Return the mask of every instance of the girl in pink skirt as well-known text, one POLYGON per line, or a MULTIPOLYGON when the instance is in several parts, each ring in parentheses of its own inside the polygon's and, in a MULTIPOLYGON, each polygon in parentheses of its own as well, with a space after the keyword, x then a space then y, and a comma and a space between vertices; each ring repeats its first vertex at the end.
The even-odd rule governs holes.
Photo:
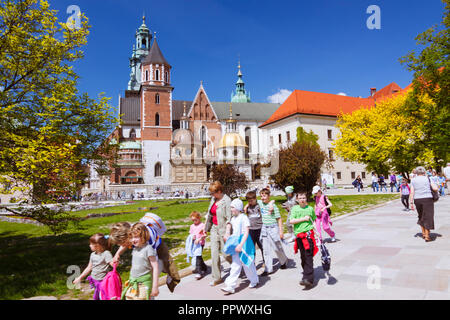
POLYGON ((336 242, 335 236, 335 232, 331 231, 331 222, 327 208, 331 208, 332 204, 327 197, 323 193, 319 186, 314 186, 312 193, 314 197, 315 201, 315 213, 317 218, 315 221, 317 231, 319 235, 321 242, 322 240, 322 236, 321 232, 322 226, 324 231, 325 231, 329 234, 331 238, 331 242, 336 242))

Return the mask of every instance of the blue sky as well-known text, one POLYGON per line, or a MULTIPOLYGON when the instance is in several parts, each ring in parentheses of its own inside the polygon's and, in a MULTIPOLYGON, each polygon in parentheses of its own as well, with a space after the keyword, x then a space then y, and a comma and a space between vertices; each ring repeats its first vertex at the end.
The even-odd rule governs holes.
POLYGON ((250 91, 253 102, 268 102, 268 97, 283 89, 292 90, 297 89, 338 94, 343 92, 350 96, 368 96, 370 87, 382 88, 393 81, 405 88, 411 81, 413 76, 398 62, 398 58, 416 48, 414 37, 433 25, 440 23, 444 6, 440 0, 415 1, 397 0, 384 1, 374 0, 318 0, 314 1, 292 0, 267 1, 263 0, 165 0, 161 1, 143 0, 50 0, 51 8, 59 11, 58 16, 64 23, 69 16, 66 12, 68 5, 77 5, 88 18, 92 28, 85 49, 85 58, 75 64, 75 70, 80 76, 79 89, 94 98, 100 91, 112 98, 111 104, 117 105, 119 93, 123 96, 129 79, 129 62, 136 29, 140 26, 144 10, 147 17, 147 26, 157 33, 158 43, 165 57, 173 67, 172 82, 174 89, 174 100, 193 100, 201 80, 211 101, 229 101, 236 80, 238 56, 240 56, 246 89, 250 91), (378 5, 381 10, 381 30, 369 30, 365 24, 370 15, 366 11, 370 5, 378 5))

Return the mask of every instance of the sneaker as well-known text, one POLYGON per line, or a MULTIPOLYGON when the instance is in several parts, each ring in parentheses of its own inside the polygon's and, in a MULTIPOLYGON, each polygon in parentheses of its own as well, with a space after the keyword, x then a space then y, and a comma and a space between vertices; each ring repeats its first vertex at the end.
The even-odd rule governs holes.
POLYGON ((221 290, 228 294, 232 294, 236 292, 235 291, 233 288, 226 287, 222 287, 221 290))
POLYGON ((269 276, 267 275, 272 274, 266 271, 265 271, 261 274, 259 275, 261 276, 265 277, 263 276, 269 276))
POLYGON ((336 242, 336 241, 335 237, 332 237, 330 241, 330 242, 334 242, 332 243, 336 242))
POLYGON ((280 266, 280 269, 287 269, 287 261, 286 263, 280 266))
POLYGON ((253 284, 251 283, 249 286, 249 288, 256 288, 259 284, 259 282, 253 284))

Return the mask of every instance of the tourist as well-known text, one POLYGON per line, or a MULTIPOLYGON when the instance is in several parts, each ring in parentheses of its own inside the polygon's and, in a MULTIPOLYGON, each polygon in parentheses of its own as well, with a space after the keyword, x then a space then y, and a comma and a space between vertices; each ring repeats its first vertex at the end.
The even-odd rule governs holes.
POLYGON ((378 179, 375 172, 372 172, 372 178, 371 176, 372 182, 372 186, 373 192, 375 192, 375 188, 377 193, 379 190, 378 183, 378 179))
POLYGON ((447 162, 447 166, 443 169, 444 176, 445 174, 446 182, 447 194, 450 194, 450 187, 449 183, 450 179, 450 161, 448 164, 447 162))
POLYGON ((413 178, 414 179, 417 175, 416 173, 416 169, 413 169, 411 174, 410 175, 410 180, 411 182, 413 178))
POLYGON ((393 192, 394 186, 397 190, 397 181, 396 176, 394 172, 391 172, 393 173, 389 176, 390 180, 390 185, 391 193, 393 192))
POLYGON ((401 200, 402 204, 406 207, 402 210, 405 211, 410 211, 409 204, 410 188, 408 184, 408 180, 404 178, 400 187, 401 196, 401 200))
MULTIPOLYGON (((151 246, 156 250, 158 258, 162 266, 160 270, 168 275, 166 282, 166 285, 172 293, 181 279, 175 262, 171 256, 167 245, 162 238, 162 236, 166 230, 165 224, 163 222, 160 217, 153 213, 147 212, 140 220, 149 230, 150 237, 148 241, 151 246)), ((120 222, 112 225, 110 232, 111 243, 116 244, 120 246, 114 257, 114 262, 118 262, 122 253, 126 251, 130 247, 130 243, 128 241, 128 235, 131 228, 131 224, 127 222, 120 222)))
POLYGON ((398 173, 396 177, 397 181, 397 192, 400 192, 400 185, 402 184, 403 176, 401 173, 398 173))
POLYGON ((265 249, 264 252, 265 270, 260 276, 266 276, 273 273, 273 259, 269 248, 270 248, 275 252, 273 252, 278 258, 280 265, 280 269, 286 269, 288 259, 284 251, 281 240, 284 238, 282 221, 278 207, 275 204, 275 200, 271 201, 270 198, 270 189, 265 188, 260 191, 261 200, 257 201, 261 209, 263 225, 261 231, 262 244, 265 249))
POLYGON ((363 191, 363 183, 361 177, 358 175, 357 177, 352 184, 353 184, 356 189, 357 187, 357 189, 359 193, 362 189, 363 191))
POLYGON ((316 219, 315 221, 316 229, 319 234, 320 239, 322 242, 322 235, 321 231, 323 226, 323 230, 329 234, 331 238, 331 242, 336 242, 335 236, 335 232, 331 230, 331 222, 328 210, 332 205, 327 196, 323 194, 323 193, 320 187, 316 185, 313 188, 312 193, 314 197, 315 203, 315 211, 316 219))
POLYGON ((426 171, 424 167, 419 167, 415 169, 417 176, 412 179, 411 183, 410 204, 413 211, 415 205, 418 215, 418 220, 417 224, 421 225, 422 231, 422 235, 423 239, 427 242, 432 241, 430 234, 430 230, 434 230, 434 204, 433 197, 431 192, 431 188, 437 192, 437 186, 429 181, 431 180, 426 176, 426 171))
POLYGON ((381 192, 384 186, 385 191, 387 192, 386 184, 385 179, 383 174, 382 174, 378 176, 378 181, 380 188, 380 190, 381 192))
POLYGON ((316 216, 313 208, 308 205, 306 193, 297 193, 297 199, 298 205, 294 206, 291 211, 291 218, 290 223, 294 225, 294 230, 296 237, 296 241, 294 245, 294 252, 297 253, 298 249, 300 249, 301 267, 302 265, 303 273, 302 279, 299 284, 305 287, 306 290, 312 287, 314 282, 314 274, 313 257, 319 251, 315 242, 314 226, 313 224, 316 219, 316 216))
POLYGON ((248 202, 244 208, 244 212, 246 213, 248 217, 250 222, 249 233, 252 240, 255 246, 257 245, 261 252, 264 261, 263 248, 260 237, 263 224, 262 220, 261 209, 257 202, 257 195, 255 191, 249 191, 246 195, 246 199, 248 202))
POLYGON ((221 290, 228 294, 234 293, 237 285, 237 281, 243 267, 245 275, 250 282, 249 288, 255 288, 259 282, 254 260, 255 254, 255 250, 253 242, 249 236, 250 221, 246 215, 242 214, 243 210, 243 202, 239 199, 234 199, 231 203, 232 218, 227 224, 225 240, 226 242, 230 237, 231 229, 232 231, 231 236, 235 237, 233 242, 236 246, 232 245, 229 249, 233 250, 231 267, 229 275, 225 281, 225 286, 221 290))
POLYGON ((157 252, 148 242, 150 238, 150 233, 147 227, 142 223, 136 223, 131 227, 128 242, 133 246, 131 267, 129 280, 125 284, 122 293, 121 300, 151 300, 159 294, 159 270, 157 252))
POLYGON ((440 196, 445 196, 445 188, 446 180, 445 175, 441 172, 439 175, 439 190, 440 196))
MULTIPOLYGON (((231 218, 231 200, 229 196, 223 193, 223 185, 218 181, 210 183, 209 191, 212 196, 206 217, 205 230, 206 233, 210 232, 211 250, 211 256, 212 262, 211 266, 212 270, 212 281, 208 284, 211 286, 217 285, 223 282, 221 275, 221 268, 220 255, 223 249, 227 222, 229 222, 231 218)), ((225 259, 231 264, 232 260, 230 255, 225 255, 225 259)))
POLYGON ((98 233, 91 236, 89 240, 90 244, 90 248, 92 252, 90 256, 89 264, 82 273, 82 274, 73 281, 73 284, 77 284, 89 274, 91 275, 87 278, 90 284, 94 291, 93 300, 101 300, 100 292, 101 286, 102 281, 113 266, 113 259, 112 255, 110 251, 110 246, 106 236, 100 233, 98 233))
MULTIPOLYGON (((206 235, 204 231, 205 224, 201 222, 201 213, 194 211, 189 215, 193 223, 190 227, 189 233, 191 238, 191 242, 193 242, 194 247, 198 247, 198 253, 193 256, 193 258, 195 261, 195 268, 194 272, 196 274, 195 278, 198 280, 202 278, 206 275, 207 267, 202 257, 203 247, 204 249, 206 235)), ((188 244, 188 240, 186 243, 188 244)))
POLYGON ((285 188, 286 198, 287 196, 287 201, 282 204, 282 209, 283 207, 286 211, 287 209, 288 215, 286 221, 286 226, 288 231, 291 235, 290 239, 286 240, 287 242, 291 242, 295 241, 295 237, 293 233, 293 227, 290 223, 290 211, 293 206, 297 204, 296 199, 296 195, 294 192, 294 188, 293 186, 289 186, 285 188))

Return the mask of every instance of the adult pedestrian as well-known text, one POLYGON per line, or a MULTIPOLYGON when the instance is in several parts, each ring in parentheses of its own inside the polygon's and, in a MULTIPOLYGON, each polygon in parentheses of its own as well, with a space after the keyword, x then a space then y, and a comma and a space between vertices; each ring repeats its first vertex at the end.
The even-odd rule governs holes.
POLYGON ((361 177, 358 175, 354 182, 355 189, 356 187, 358 191, 359 193, 362 189, 363 191, 363 183, 361 177))
POLYGON ((378 184, 378 178, 375 172, 372 172, 372 178, 371 176, 372 182, 372 186, 373 192, 375 192, 375 188, 377 193, 379 189, 378 184))
POLYGON ((434 230, 434 203, 432 194, 431 189, 437 191, 438 189, 436 185, 430 181, 426 174, 426 171, 424 167, 416 167, 416 176, 411 181, 411 190, 409 199, 410 201, 411 207, 414 211, 414 206, 416 207, 418 215, 418 220, 417 224, 421 225, 422 231, 422 235, 423 239, 427 242, 432 241, 430 234, 430 230, 434 230))
POLYGON ((450 161, 444 169, 443 172, 445 176, 446 180, 447 195, 448 194, 450 194, 450 187, 449 183, 450 179, 450 161))
POLYGON ((382 173, 378 178, 378 182, 380 186, 380 190, 381 192, 384 186, 385 191, 387 192, 386 184, 384 175, 382 173))
MULTIPOLYGON (((206 233, 210 233, 212 268, 212 280, 209 284, 213 286, 217 285, 223 282, 221 275, 221 269, 220 254, 222 253, 224 245, 226 232, 226 226, 230 221, 232 216, 231 213, 231 200, 229 196, 223 193, 223 185, 218 181, 210 183, 209 190, 211 197, 212 195, 206 217, 205 230, 206 233)), ((225 259, 231 264, 232 260, 230 255, 225 255, 225 259)))
POLYGON ((391 194, 393 191, 394 186, 397 190, 397 182, 398 184, 395 173, 393 171, 392 173, 389 178, 390 178, 390 184, 391 194))

